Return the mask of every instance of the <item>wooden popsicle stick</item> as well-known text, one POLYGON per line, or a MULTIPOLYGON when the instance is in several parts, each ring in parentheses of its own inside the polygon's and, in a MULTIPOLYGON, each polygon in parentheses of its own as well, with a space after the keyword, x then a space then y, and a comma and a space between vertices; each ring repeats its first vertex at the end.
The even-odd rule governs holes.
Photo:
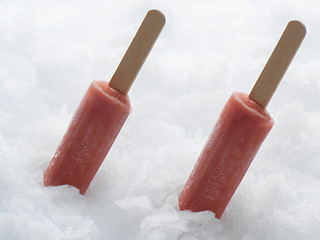
POLYGON ((121 61, 109 83, 110 87, 115 89, 122 93, 126 94, 129 90, 141 68, 150 52, 160 33, 165 24, 165 17, 160 11, 156 10, 149 10, 136 34, 121 61))
POLYGON ((295 55, 301 44, 306 34, 306 27, 300 22, 295 20, 289 22, 279 41, 276 46, 264 68, 255 84, 249 96, 249 98, 259 104, 263 108, 265 109, 272 97, 281 80, 295 55))

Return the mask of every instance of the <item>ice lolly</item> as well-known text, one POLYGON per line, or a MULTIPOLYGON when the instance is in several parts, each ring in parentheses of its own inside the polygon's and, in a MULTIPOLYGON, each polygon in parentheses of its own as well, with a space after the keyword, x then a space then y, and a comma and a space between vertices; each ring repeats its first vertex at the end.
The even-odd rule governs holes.
POLYGON ((290 21, 287 26, 252 90, 249 96, 243 93, 234 92, 225 105, 212 132, 203 149, 189 178, 186 183, 179 197, 179 206, 181 210, 190 210, 196 212, 209 210, 215 213, 216 218, 220 219, 226 207, 244 176, 261 145, 271 129, 273 125, 273 120, 269 114, 265 109, 304 38, 306 30, 303 24, 298 21, 290 21))
POLYGON ((145 17, 141 25, 109 83, 102 81, 93 81, 90 86, 74 115, 64 136, 49 165, 44 174, 44 185, 48 186, 71 185, 78 188, 81 194, 85 194, 92 180, 110 149, 124 123, 129 115, 130 109, 130 105, 129 98, 127 94, 133 82, 150 52, 162 29, 165 23, 165 18, 163 14, 157 10, 150 10, 145 17))

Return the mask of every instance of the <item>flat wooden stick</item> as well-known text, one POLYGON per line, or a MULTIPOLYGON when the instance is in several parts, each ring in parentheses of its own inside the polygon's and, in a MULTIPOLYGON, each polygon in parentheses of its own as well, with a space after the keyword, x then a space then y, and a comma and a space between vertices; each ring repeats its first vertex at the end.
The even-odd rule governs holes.
POLYGON ((306 34, 306 27, 300 22, 295 20, 289 22, 279 41, 276 46, 264 68, 255 84, 249 96, 250 99, 258 103, 261 107, 265 109, 272 97, 281 80, 295 55, 301 44, 306 34))
POLYGON ((156 10, 149 10, 135 36, 122 59, 117 69, 114 74, 109 83, 110 87, 115 89, 122 93, 126 94, 129 90, 141 68, 150 52, 160 33, 165 23, 165 17, 160 11, 156 10))

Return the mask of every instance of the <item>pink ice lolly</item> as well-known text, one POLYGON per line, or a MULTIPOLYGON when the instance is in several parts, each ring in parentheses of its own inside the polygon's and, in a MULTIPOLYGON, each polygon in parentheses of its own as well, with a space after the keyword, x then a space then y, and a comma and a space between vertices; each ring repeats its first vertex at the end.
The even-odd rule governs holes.
POLYGON ((163 14, 156 10, 150 10, 147 14, 112 78, 109 83, 102 81, 93 81, 86 93, 69 126, 61 142, 48 167, 44 174, 44 185, 48 186, 71 185, 78 188, 81 194, 85 194, 92 180, 110 149, 124 123, 129 115, 130 109, 129 98, 127 94, 132 84, 160 33, 165 23, 165 19, 163 14))
POLYGON ((128 116, 130 111, 130 105, 128 96, 120 93, 116 90, 112 89, 107 82, 101 81, 93 81, 86 93, 71 122, 68 129, 65 134, 44 175, 44 186, 57 186, 67 184, 75 186, 79 189, 81 194, 84 194, 111 147, 128 116))
POLYGON ((181 210, 190 210, 196 212, 209 210, 215 213, 217 218, 221 217, 226 207, 241 181, 260 147, 273 125, 273 121, 268 113, 265 109, 300 45, 305 35, 306 31, 304 25, 297 21, 291 21, 287 26, 277 45, 251 92, 249 96, 243 93, 233 93, 227 102, 205 146, 200 155, 192 172, 179 197, 179 205, 181 210))
POLYGON ((262 143, 272 127, 273 121, 267 111, 253 101, 249 99, 248 95, 243 93, 233 93, 227 102, 191 174, 180 196, 179 201, 181 210, 203 211, 210 210, 214 212, 217 218, 220 218, 230 199, 240 183, 262 143))

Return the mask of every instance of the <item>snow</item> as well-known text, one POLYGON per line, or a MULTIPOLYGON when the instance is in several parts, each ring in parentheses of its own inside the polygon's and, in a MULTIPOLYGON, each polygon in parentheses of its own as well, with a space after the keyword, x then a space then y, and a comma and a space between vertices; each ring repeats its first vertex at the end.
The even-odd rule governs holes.
POLYGON ((320 110, 318 102, 320 91, 319 45, 320 33, 318 23, 320 4, 314 0, 274 0, 268 1, 242 0, 158 1, 130 0, 106 1, 99 0, 39 1, 2 0, 0 4, 0 202, 0 239, 47 240, 72 239, 123 239, 138 240, 149 239, 184 240, 207 239, 291 239, 320 239, 320 209, 320 110), (224 104, 233 91, 249 92, 267 60, 287 23, 293 19, 301 20, 307 27, 307 36, 267 109, 275 120, 275 124, 220 221, 210 212, 193 213, 178 210, 178 197, 224 104), (153 8, 161 10, 167 17, 165 28, 130 91, 132 112, 85 196, 80 195, 77 189, 67 186, 43 188, 42 176, 62 137, 75 110, 92 80, 109 80, 147 11, 153 8))

